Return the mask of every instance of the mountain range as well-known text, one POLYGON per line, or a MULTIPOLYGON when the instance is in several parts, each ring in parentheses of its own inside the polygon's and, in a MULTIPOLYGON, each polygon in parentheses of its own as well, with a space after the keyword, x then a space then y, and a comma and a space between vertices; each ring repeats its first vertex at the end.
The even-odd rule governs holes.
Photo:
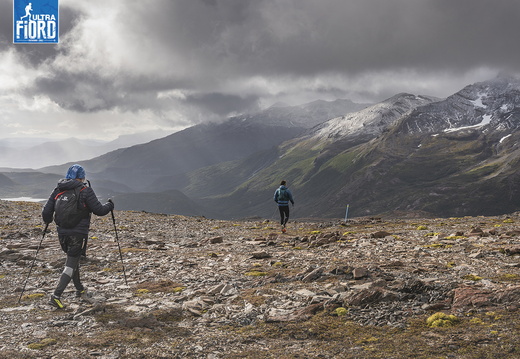
POLYGON ((120 148, 148 142, 154 139, 162 137, 169 134, 162 130, 154 130, 131 135, 122 135, 111 141, 101 141, 83 140, 76 138, 71 138, 63 140, 53 140, 42 138, 12 138, 0 139, 0 168, 26 169, 29 168, 39 168, 60 163, 90 159, 120 148))
MULTIPOLYGON (((515 212, 520 209, 519 170, 520 80, 510 77, 499 77, 491 80, 470 85, 445 99, 402 93, 376 104, 355 104, 347 100, 331 102, 320 101, 302 106, 276 106, 254 114, 238 116, 218 124, 201 124, 148 143, 116 150, 82 163, 98 194, 114 198, 118 208, 195 215, 226 219, 250 217, 277 218, 273 194, 282 179, 287 180, 297 202, 291 212, 293 217, 343 218, 348 204, 350 216, 391 215, 401 213, 438 216, 493 215, 515 212)), ((22 174, 4 171, 0 178, 0 186, 20 195, 37 195, 36 186, 20 185, 21 176, 28 182, 37 177, 55 181, 71 163, 65 163, 22 174)))

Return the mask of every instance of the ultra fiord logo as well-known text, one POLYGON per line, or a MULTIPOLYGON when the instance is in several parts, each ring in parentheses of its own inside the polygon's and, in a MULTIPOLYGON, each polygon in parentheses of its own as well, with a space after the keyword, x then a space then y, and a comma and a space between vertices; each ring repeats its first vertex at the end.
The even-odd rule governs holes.
POLYGON ((58 0, 13 0, 13 26, 14 24, 13 39, 13 43, 58 43, 59 34, 58 31, 58 0))

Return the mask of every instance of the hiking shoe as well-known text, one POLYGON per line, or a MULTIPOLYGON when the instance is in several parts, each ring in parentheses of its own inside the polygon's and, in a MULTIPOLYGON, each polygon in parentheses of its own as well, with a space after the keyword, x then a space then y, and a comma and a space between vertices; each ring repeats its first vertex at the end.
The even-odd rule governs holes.
POLYGON ((76 298, 80 299, 86 302, 91 304, 96 303, 96 299, 94 298, 93 293, 89 291, 86 288, 82 290, 76 290, 76 298))
POLYGON ((51 297, 49 301, 49 304, 54 307, 58 309, 64 309, 65 307, 61 300, 61 298, 54 295, 51 295, 51 297))
POLYGON ((76 298, 87 299, 91 298, 92 297, 92 293, 87 290, 87 288, 85 288, 81 290, 76 290, 76 298))
POLYGON ((76 298, 81 298, 86 295, 87 295, 87 289, 85 288, 81 290, 76 290, 76 298))

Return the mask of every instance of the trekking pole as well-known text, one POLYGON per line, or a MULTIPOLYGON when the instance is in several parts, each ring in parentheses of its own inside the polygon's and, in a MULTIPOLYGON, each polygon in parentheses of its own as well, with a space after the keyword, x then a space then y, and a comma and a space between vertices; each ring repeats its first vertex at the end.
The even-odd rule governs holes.
POLYGON ((39 244, 35 255, 29 270, 29 272, 23 286, 20 296, 18 300, 18 305, 20 302, 22 297, 25 290, 26 285, 32 271, 32 269, 35 263, 37 255, 40 249, 46 233, 49 225, 47 222, 43 231, 42 237, 39 244))
POLYGON ((117 229, 116 225, 115 218, 113 210, 112 209, 111 214, 112 218, 115 232, 116 236, 116 239, 119 251, 121 263, 122 263, 123 271, 125 282, 126 285, 128 285, 126 276, 124 264, 122 254, 121 248, 119 242, 117 229))

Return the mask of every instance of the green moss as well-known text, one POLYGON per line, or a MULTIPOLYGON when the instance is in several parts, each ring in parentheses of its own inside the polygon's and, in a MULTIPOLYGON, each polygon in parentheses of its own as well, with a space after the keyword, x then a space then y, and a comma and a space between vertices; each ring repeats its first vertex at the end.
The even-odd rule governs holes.
POLYGON ((429 228, 425 227, 427 226, 421 225, 417 227, 417 230, 426 230, 429 228))
POLYGON ((484 322, 479 318, 472 318, 470 321, 471 324, 480 325, 484 324, 484 322))
POLYGON ((462 278, 462 279, 474 281, 479 281, 483 279, 482 277, 472 274, 467 274, 469 275, 464 275, 462 278))
POLYGON ((36 300, 41 298, 45 296, 45 294, 43 293, 34 293, 32 294, 24 295, 22 298, 22 300, 36 300))
POLYGON ((57 343, 57 340, 55 339, 50 338, 46 338, 37 343, 32 343, 27 346, 30 349, 36 350, 40 350, 50 345, 53 345, 57 343))
POLYGON ((253 270, 253 271, 246 272, 245 275, 248 276, 265 276, 269 273, 266 272, 258 271, 253 270))
POLYGON ((425 236, 430 237, 436 236, 440 234, 441 233, 435 232, 432 232, 425 234, 425 236))
POLYGON ((343 307, 339 307, 334 310, 336 311, 334 311, 337 316, 346 316, 344 315, 348 314, 348 309, 347 309, 343 307))
POLYGON ((449 315, 445 313, 441 312, 438 312, 434 314, 427 318, 426 322, 429 327, 450 327, 455 325, 459 323, 460 319, 453 315, 449 315))

